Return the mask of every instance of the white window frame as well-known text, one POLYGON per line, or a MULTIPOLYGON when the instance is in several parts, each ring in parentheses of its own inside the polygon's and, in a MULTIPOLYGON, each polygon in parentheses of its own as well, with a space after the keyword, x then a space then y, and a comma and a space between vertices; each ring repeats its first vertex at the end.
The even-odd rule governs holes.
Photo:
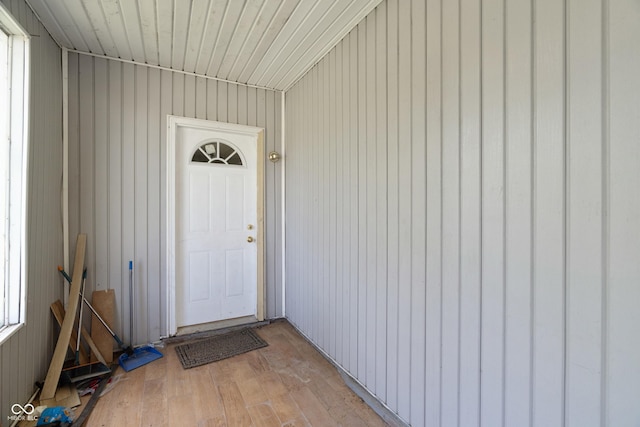
POLYGON ((0 251, 0 284, 4 297, 1 301, 4 305, 3 317, 0 321, 0 345, 26 324, 27 279, 26 268, 27 173, 28 145, 30 53, 29 48, 30 36, 0 2, 0 28, 8 37, 7 59, 8 63, 6 81, 0 87, 5 93, 0 93, 0 113, 3 117, 0 121, 0 170, 0 202, 3 206, 0 210, 0 234, 3 238, 0 242, 3 247, 0 251))

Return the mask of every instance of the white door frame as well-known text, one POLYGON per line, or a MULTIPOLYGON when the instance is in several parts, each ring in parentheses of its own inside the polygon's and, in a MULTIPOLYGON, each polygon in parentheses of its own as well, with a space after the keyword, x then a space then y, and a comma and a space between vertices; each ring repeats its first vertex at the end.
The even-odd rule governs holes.
POLYGON ((175 256, 176 252, 176 215, 175 211, 176 189, 176 137, 179 127, 185 127, 233 133, 255 137, 257 148, 257 229, 257 301, 256 316, 258 321, 264 320, 265 307, 264 270, 264 153, 264 132, 263 128, 168 115, 167 119, 168 129, 167 136, 168 140, 167 157, 167 251, 166 255, 167 269, 167 284, 166 288, 167 302, 167 331, 169 336, 177 334, 176 315, 175 256))

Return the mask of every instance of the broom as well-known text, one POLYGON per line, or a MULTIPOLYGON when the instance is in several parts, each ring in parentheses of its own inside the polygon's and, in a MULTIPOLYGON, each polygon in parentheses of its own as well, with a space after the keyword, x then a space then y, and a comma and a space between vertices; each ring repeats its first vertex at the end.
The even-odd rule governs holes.
MULTIPOLYGON (((83 293, 82 297, 83 301, 89 308, 107 330, 117 343, 124 352, 128 355, 133 355, 134 351, 131 345, 127 346, 122 341, 117 335, 107 324, 94 308, 87 300, 83 293)), ((61 266, 58 266, 58 270, 65 278, 71 284, 71 277, 65 272, 61 266)))

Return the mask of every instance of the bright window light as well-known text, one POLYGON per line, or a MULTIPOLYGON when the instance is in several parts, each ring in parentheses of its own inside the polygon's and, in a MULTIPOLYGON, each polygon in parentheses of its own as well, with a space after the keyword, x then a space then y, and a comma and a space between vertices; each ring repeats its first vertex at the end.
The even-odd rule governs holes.
POLYGON ((29 36, 0 2, 0 300, 0 344, 5 341, 25 323, 26 315, 26 245, 25 240, 26 212, 28 117, 29 36))
MULTIPOLYGON (((9 115, 8 81, 9 73, 8 75, 9 60, 8 56, 9 48, 9 36, 0 28, 0 137, 1 144, 0 161, 0 182, 6 183, 6 165, 8 161, 6 146, 9 140, 9 134, 7 126, 9 115)), ((6 220, 6 185, 0 185, 0 218, 3 224, 0 230, 0 235, 3 243, 0 247, 0 260, 5 260, 5 249, 7 240, 6 220)), ((6 281, 2 289, 2 304, 0 304, 0 329, 5 327, 11 321, 8 317, 9 309, 9 291, 6 281)), ((5 263, 0 261, 0 277, 5 278, 5 263)))

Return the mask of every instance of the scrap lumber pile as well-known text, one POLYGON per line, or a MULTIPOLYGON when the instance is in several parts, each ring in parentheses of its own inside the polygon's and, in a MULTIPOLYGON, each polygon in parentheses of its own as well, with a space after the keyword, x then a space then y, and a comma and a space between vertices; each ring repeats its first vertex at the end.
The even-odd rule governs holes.
MULTIPOLYGON (((102 317, 100 321, 113 322, 114 290, 95 292, 93 300, 96 309, 85 299, 84 282, 86 277, 85 258, 86 242, 87 238, 85 234, 78 234, 72 278, 59 267, 59 271, 70 283, 66 312, 62 302, 58 300, 51 304, 51 310, 60 328, 59 335, 48 371, 40 392, 39 405, 46 407, 75 407, 81 404, 76 388, 73 384, 86 378, 101 377, 98 389, 102 390, 111 376, 111 365, 113 361, 113 342, 109 334, 104 334, 106 327, 96 326, 92 323, 92 335, 84 328, 82 314, 84 305, 88 305, 94 313, 92 321, 96 318, 96 313, 102 317), (75 355, 75 360, 66 360, 68 349, 75 355), (88 350, 82 345, 81 341, 88 346, 88 350)), ((74 421, 74 425, 80 425, 84 422, 99 396, 99 392, 90 397, 92 404, 86 406, 79 418, 74 421)))
MULTIPOLYGON (((87 300, 85 293, 87 270, 84 265, 87 240, 86 234, 79 234, 76 243, 76 249, 72 275, 67 274, 61 266, 57 268, 69 284, 67 310, 59 299, 50 305, 51 311, 60 328, 58 339, 44 382, 39 384, 39 403, 35 407, 37 391, 23 408, 23 413, 31 417, 31 421, 37 420, 40 415, 40 421, 50 419, 58 423, 57 416, 73 412, 70 408, 80 406, 81 402, 76 385, 85 393, 88 389, 83 384, 91 383, 93 394, 78 418, 68 417, 76 425, 82 425, 88 418, 102 391, 110 380, 112 372, 117 366, 114 360, 113 350, 115 341, 123 351, 117 361, 126 373, 164 356, 149 345, 134 349, 129 345, 125 345, 112 329, 115 307, 115 293, 112 289, 92 292, 92 303, 87 300), (86 306, 91 311, 91 334, 85 329, 83 313, 86 306), (67 359, 69 349, 75 358, 67 359)), ((134 290, 133 283, 133 261, 129 261, 129 282, 130 300, 133 301, 134 290)), ((130 301, 130 319, 134 319, 133 304, 130 301)), ((105 391, 113 387, 117 381, 113 381, 105 391)), ((133 322, 130 335, 133 336, 133 322)))

